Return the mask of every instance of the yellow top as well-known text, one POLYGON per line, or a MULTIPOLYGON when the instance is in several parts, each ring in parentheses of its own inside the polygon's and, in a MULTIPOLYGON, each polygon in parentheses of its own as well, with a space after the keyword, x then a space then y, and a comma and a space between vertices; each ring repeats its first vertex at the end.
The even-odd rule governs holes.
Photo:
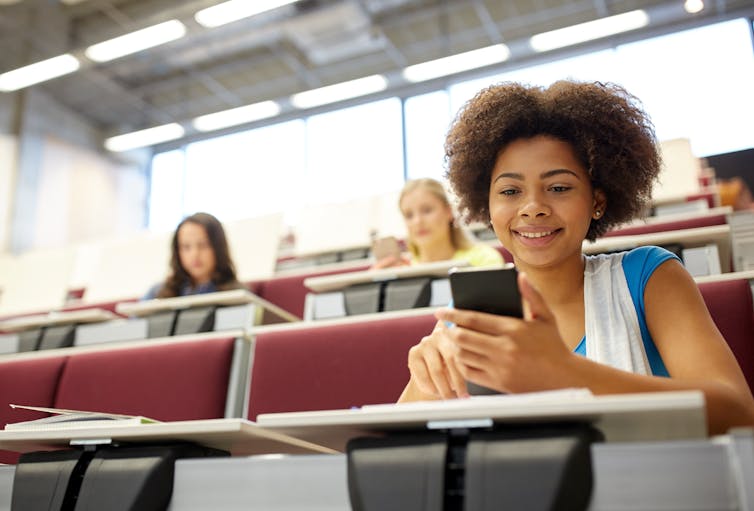
MULTIPOLYGON (((485 266, 499 266, 504 264, 505 262, 501 254, 492 246, 480 243, 477 243, 468 248, 457 250, 452 257, 453 260, 465 260, 469 262, 470 266, 478 267, 485 266)), ((420 264, 412 256, 411 264, 420 264)))
POLYGON ((499 266, 505 263, 501 254, 494 247, 485 244, 477 243, 466 249, 462 249, 455 252, 453 259, 463 259, 468 261, 471 266, 499 266))

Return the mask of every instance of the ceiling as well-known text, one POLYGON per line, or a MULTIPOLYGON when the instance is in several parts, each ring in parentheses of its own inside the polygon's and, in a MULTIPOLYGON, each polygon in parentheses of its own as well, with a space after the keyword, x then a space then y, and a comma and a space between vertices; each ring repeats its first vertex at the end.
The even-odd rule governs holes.
MULTIPOLYGON (((96 129, 110 135, 173 122, 183 123, 191 136, 190 120, 197 116, 269 99, 283 99, 284 113, 294 109, 285 99, 292 93, 378 73, 388 77, 391 88, 407 87, 400 79, 400 70, 408 65, 498 43, 506 43, 511 49, 510 67, 535 56, 525 42, 534 34, 641 8, 649 12, 651 23, 642 33, 624 34, 620 41, 733 17, 754 15, 754 0, 706 0, 704 10, 692 16, 684 10, 682 0, 305 0, 216 28, 204 28, 193 19, 194 12, 221 2, 217 0, 64 0, 0 0, 0 73, 67 52, 81 57, 82 67, 77 72, 36 86, 79 114, 96 129), (186 24, 187 36, 170 43, 99 65, 83 57, 83 50, 90 45, 173 18, 186 24)), ((615 44, 617 38, 602 44, 615 44)))

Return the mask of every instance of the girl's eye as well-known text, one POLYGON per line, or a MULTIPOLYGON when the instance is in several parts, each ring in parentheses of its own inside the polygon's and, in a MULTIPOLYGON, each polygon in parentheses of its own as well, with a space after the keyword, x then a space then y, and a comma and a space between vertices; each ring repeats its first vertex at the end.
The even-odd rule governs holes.
POLYGON ((515 189, 504 189, 499 192, 500 195, 511 196, 515 195, 515 194, 519 193, 519 191, 515 189))
POLYGON ((557 186, 553 186, 550 188, 552 191, 560 193, 565 192, 571 189, 572 188, 568 186, 556 185, 557 186))

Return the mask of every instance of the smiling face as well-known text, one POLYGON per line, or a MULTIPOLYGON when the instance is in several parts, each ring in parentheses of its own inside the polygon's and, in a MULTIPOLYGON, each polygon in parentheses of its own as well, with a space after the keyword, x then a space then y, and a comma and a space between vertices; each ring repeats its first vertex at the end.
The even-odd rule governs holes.
POLYGON ((531 138, 514 140, 499 153, 492 171, 489 198, 489 207, 492 226, 503 246, 513 254, 516 264, 523 268, 552 268, 575 258, 581 259, 581 248, 592 219, 604 212, 605 198, 601 191, 593 189, 588 173, 569 144, 549 136, 542 135, 531 138))
POLYGON ((453 219, 453 214, 450 206, 433 193, 425 188, 419 187, 404 194, 400 202, 400 207, 410 239, 418 248, 420 252, 429 247, 435 247, 441 244, 447 244, 452 248, 450 225, 453 219))
POLYGON ((194 285, 203 284, 210 281, 215 270, 216 264, 216 258, 210 241, 206 231, 202 225, 192 222, 185 222, 179 229, 177 235, 177 241, 180 264, 189 275, 193 281, 194 285))

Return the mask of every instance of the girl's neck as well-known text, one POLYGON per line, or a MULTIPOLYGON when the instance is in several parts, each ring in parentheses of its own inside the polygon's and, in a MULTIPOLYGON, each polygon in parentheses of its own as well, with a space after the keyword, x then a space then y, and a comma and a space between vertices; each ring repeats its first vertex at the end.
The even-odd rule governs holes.
POLYGON ((525 272, 537 290, 541 293, 545 300, 551 307, 577 300, 583 301, 583 289, 585 262, 585 257, 579 253, 578 257, 573 257, 554 267, 530 267, 516 263, 518 270, 525 272))
POLYGON ((192 287, 194 289, 196 289, 200 287, 205 286, 211 283, 211 278, 207 278, 205 279, 197 280, 191 279, 192 287))

